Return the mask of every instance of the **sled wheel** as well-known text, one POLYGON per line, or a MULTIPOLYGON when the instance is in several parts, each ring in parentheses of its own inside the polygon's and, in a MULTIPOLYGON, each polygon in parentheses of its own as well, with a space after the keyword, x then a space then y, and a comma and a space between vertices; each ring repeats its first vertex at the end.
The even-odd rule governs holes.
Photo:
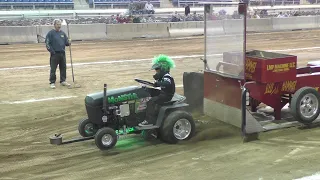
POLYGON ((308 87, 304 87, 296 91, 292 97, 290 105, 291 107, 291 112, 294 118, 298 121, 304 124, 310 124, 319 116, 320 110, 319 106, 320 100, 320 96, 318 92, 314 88, 308 87))
POLYGON ((78 128, 79 134, 83 137, 87 137, 94 136, 98 129, 97 125, 96 125, 89 121, 89 119, 84 119, 80 120, 78 128))
POLYGON ((179 110, 180 111, 174 111, 169 114, 164 121, 163 124, 160 129, 161 139, 166 142, 172 144, 178 143, 179 141, 186 140, 190 139, 195 133, 195 125, 194 121, 192 117, 188 112, 179 110))
POLYGON ((99 129, 95 136, 95 143, 97 147, 101 150, 106 150, 111 148, 115 146, 117 142, 118 138, 116 133, 113 129, 106 127, 105 128, 99 129))

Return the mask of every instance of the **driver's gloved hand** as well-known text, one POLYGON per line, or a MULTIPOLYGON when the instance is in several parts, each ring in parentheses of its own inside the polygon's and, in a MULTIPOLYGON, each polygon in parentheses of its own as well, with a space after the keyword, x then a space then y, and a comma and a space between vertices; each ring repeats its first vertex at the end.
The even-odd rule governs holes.
POLYGON ((141 83, 141 87, 144 89, 148 88, 145 86, 147 85, 142 84, 141 83))
POLYGON ((154 83, 155 87, 159 87, 160 86, 159 81, 155 81, 154 83))

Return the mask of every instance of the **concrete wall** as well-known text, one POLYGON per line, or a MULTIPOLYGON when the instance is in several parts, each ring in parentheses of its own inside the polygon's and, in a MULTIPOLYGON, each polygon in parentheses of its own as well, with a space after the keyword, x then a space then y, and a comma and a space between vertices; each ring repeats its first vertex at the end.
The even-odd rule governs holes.
POLYGON ((297 29, 304 29, 313 28, 317 28, 319 27, 319 23, 317 21, 317 16, 307 16, 305 17, 299 17, 281 18, 273 18, 272 20, 273 30, 280 30, 297 29))
MULTIPOLYGON (((72 40, 94 40, 107 39, 106 32, 106 25, 104 24, 76 24, 72 25, 72 23, 69 27, 70 35, 72 40)), ((49 26, 45 25, 47 26, 37 26, 37 34, 43 37, 46 37, 47 33, 54 28, 52 27, 54 26, 49 26)), ((68 35, 67 26, 62 26, 62 30, 68 35)))
POLYGON ((204 33, 204 22, 202 21, 199 21, 195 22, 182 22, 168 23, 168 25, 169 33, 170 37, 177 37, 190 36, 203 35, 204 33))
MULTIPOLYGON (((158 38, 177 37, 201 35, 204 34, 204 22, 186 22, 164 23, 157 23, 121 24, 88 24, 70 25, 69 28, 72 41, 73 40, 106 40, 110 39, 115 40, 128 40, 138 38, 158 38)), ((310 17, 298 17, 282 18, 260 19, 248 19, 247 24, 247 31, 264 32, 301 29, 312 29, 320 27, 320 16, 314 16, 310 17)), ((0 44, 23 43, 37 43, 37 35, 44 37, 52 28, 52 26, 46 26, 26 27, 19 26, 15 27, 0 27, 0 44)), ((243 29, 242 20, 220 20, 218 21, 209 21, 207 29, 208 35, 213 35, 230 34, 242 32, 243 29)), ((67 33, 67 27, 63 25, 62 29, 67 33)), ((40 42, 44 42, 43 38, 40 42)))
POLYGON ((250 32, 266 32, 270 31, 269 32, 273 30, 273 28, 272 19, 268 18, 269 19, 248 19, 247 24, 247 31, 250 32))
POLYGON ((0 44, 4 44, 21 43, 37 43, 37 38, 36 27, 28 26, 20 26, 16 27, 12 26, 3 26, 5 27, 0 27, 0 44))
POLYGON ((149 23, 151 24, 144 23, 141 23, 137 24, 111 24, 106 25, 107 32, 106 36, 107 39, 111 39, 124 40, 138 38, 154 38, 169 37, 168 24, 166 23, 149 23))

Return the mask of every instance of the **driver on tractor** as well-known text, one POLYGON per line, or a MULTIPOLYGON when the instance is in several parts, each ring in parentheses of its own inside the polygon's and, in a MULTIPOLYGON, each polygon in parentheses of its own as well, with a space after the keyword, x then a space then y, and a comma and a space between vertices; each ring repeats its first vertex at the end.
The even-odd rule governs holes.
POLYGON ((141 126, 152 126, 157 123, 156 122, 158 113, 157 106, 159 106, 163 105, 163 103, 170 101, 173 97, 175 93, 175 83, 173 78, 170 74, 170 69, 175 67, 174 61, 169 57, 165 55, 159 55, 153 59, 153 65, 151 69, 155 69, 156 73, 153 77, 155 80, 155 84, 154 82, 155 87, 159 87, 162 89, 160 90, 152 89, 151 94, 152 98, 147 102, 146 116, 146 120, 145 120, 138 125, 141 126))

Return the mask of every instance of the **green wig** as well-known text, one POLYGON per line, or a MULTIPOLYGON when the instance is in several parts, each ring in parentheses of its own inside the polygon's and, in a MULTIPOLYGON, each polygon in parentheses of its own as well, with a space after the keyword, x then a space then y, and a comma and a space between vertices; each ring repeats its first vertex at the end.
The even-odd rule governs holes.
POLYGON ((170 69, 175 67, 175 63, 174 62, 171 58, 166 55, 160 54, 159 56, 155 57, 154 58, 152 62, 153 66, 152 65, 152 69, 160 69, 166 71, 170 71, 170 69))

